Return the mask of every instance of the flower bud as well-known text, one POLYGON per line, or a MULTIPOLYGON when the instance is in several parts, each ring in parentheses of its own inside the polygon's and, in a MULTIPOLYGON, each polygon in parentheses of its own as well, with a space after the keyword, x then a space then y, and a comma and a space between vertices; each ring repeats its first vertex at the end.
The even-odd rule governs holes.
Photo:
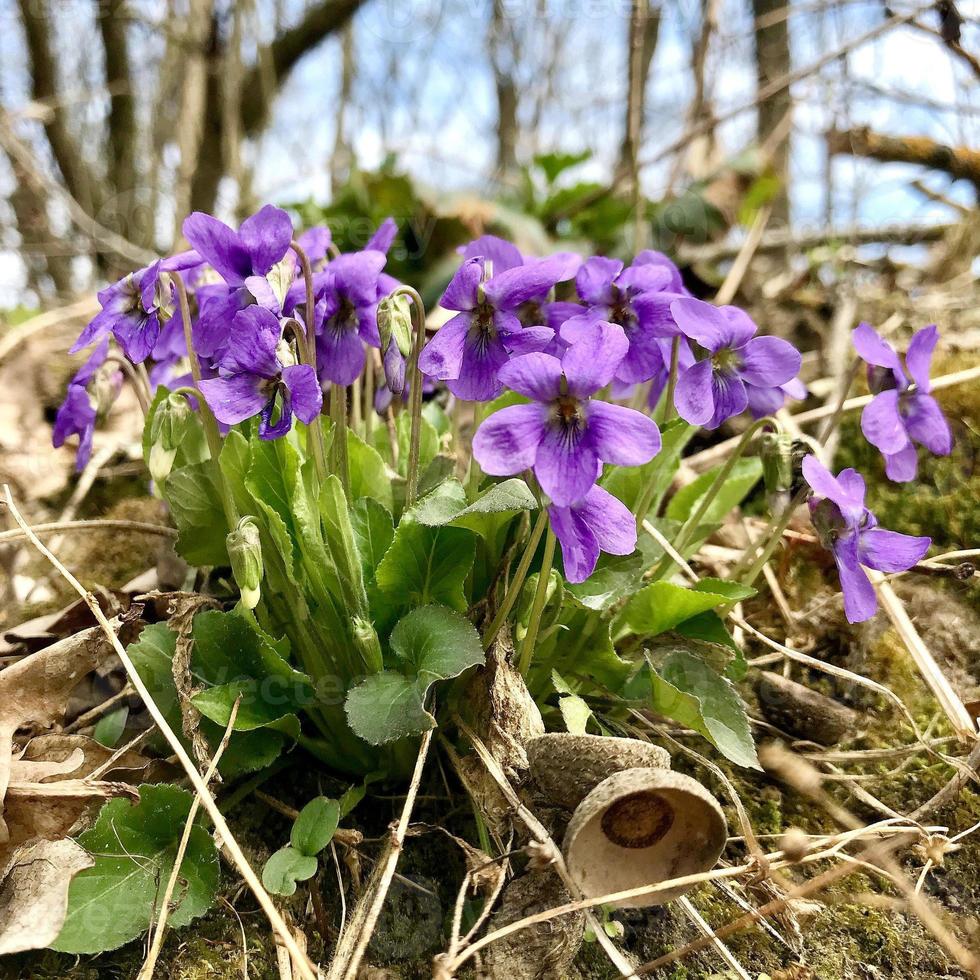
POLYGON ((357 650, 361 657, 366 668, 371 671, 380 671, 383 667, 382 652, 379 638, 372 623, 360 617, 354 617, 352 622, 354 643, 357 650))
POLYGON ((401 354, 407 358, 411 350, 412 342, 412 323, 410 302, 407 296, 401 293, 388 295, 379 302, 377 316, 382 352, 386 352, 392 340, 396 343, 401 354))
POLYGON ((179 394, 171 394, 155 408, 150 425, 150 450, 148 464, 152 478, 159 484, 169 476, 178 449, 186 437, 194 415, 186 397, 179 394))
POLYGON ((237 527, 227 535, 226 546, 235 580, 240 590, 242 605, 249 609, 254 609, 260 599, 260 587, 263 576, 263 563, 259 530, 253 517, 246 516, 241 519, 237 527))
POLYGON ((405 359, 411 351, 412 339, 411 333, 412 325, 409 298, 402 294, 391 294, 379 302, 377 317, 386 382, 390 392, 401 395, 405 385, 405 359))
POLYGON ((791 488, 793 481, 793 438, 790 434, 779 431, 766 431, 761 438, 760 458, 762 463, 764 481, 767 492, 772 495, 783 493, 791 488))

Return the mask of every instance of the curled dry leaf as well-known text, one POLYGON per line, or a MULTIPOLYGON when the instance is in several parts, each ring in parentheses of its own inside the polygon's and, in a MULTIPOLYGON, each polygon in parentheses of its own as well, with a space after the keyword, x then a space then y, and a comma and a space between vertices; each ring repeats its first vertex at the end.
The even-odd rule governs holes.
MULTIPOLYGON (((109 774, 99 771, 112 756, 111 751, 85 737, 56 734, 35 737, 22 750, 15 748, 13 737, 18 730, 49 728, 63 715, 67 701, 81 680, 109 659, 114 653, 100 628, 95 627, 62 640, 22 660, 0 672, 0 865, 6 863, 20 846, 39 837, 51 841, 65 836, 98 803, 115 796, 135 794, 128 782, 140 777, 150 763, 129 752, 113 762, 114 781, 101 778, 109 774)), ((128 630, 131 624, 117 620, 115 626, 128 630)))
POLYGON ((543 734, 545 730, 541 714, 520 673, 513 663, 514 650, 508 629, 503 628, 488 652, 485 665, 478 668, 470 682, 465 700, 473 729, 480 735, 488 749, 512 782, 521 783, 528 770, 526 747, 530 740, 543 734))
POLYGON ((47 947, 57 938, 65 920, 68 904, 68 893, 72 879, 81 871, 94 866, 94 861, 83 848, 71 840, 37 840, 16 849, 8 860, 0 877, 0 956, 47 947))

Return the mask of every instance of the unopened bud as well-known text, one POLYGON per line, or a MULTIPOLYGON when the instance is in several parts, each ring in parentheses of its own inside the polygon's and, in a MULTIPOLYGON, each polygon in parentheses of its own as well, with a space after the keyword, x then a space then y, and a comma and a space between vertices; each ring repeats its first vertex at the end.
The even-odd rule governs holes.
POLYGON ((377 316, 382 353, 386 352, 392 341, 396 344, 402 356, 407 357, 411 351, 412 341, 412 327, 411 308, 409 299, 405 294, 397 293, 387 296, 379 302, 377 316))
POLYGON ((380 641, 372 623, 360 617, 355 616, 352 622, 355 647, 360 655, 366 668, 371 671, 380 671, 383 667, 383 662, 380 641))
POLYGON ((186 397, 180 394, 172 393, 156 407, 150 425, 150 450, 148 464, 152 478, 158 483, 165 481, 170 474, 177 451, 187 435, 189 428, 193 423, 194 415, 186 397))
POLYGON ((241 519, 237 527, 227 535, 226 546, 235 580, 240 590, 242 604, 245 608, 254 609, 260 599, 260 588, 263 575, 263 563, 259 530, 253 518, 246 516, 241 519))
POLYGON ((790 490, 793 480, 793 438, 789 433, 768 431, 762 434, 760 454, 766 491, 770 494, 779 494, 790 490))

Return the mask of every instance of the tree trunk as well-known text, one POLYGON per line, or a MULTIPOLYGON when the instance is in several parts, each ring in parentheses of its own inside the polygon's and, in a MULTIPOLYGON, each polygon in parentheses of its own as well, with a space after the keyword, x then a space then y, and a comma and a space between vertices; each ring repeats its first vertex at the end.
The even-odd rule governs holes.
POLYGON ((497 130, 496 170, 498 177, 505 179, 517 170, 517 150, 519 94, 512 72, 512 67, 519 57, 516 38, 510 30, 504 0, 494 0, 488 42, 490 61, 494 77, 498 111, 497 130))
POLYGON ((111 201, 98 216, 102 223, 118 231, 136 243, 146 246, 152 241, 153 222, 141 214, 136 160, 139 143, 134 96, 132 89, 125 10, 125 0, 102 0, 97 6, 97 18, 105 55, 105 79, 110 98, 108 179, 112 194, 111 201))
MULTIPOLYGON (((792 110, 792 98, 789 87, 784 87, 781 91, 759 102, 757 122, 757 138, 760 145, 765 147, 771 168, 780 182, 781 188, 773 202, 771 223, 775 227, 788 225, 790 216, 789 198, 790 162, 789 123, 792 110)), ((757 90, 761 91, 772 82, 787 75, 791 69, 791 57, 787 18, 785 14, 785 0, 751 0, 755 23, 754 36, 757 73, 757 90)))
POLYGON ((45 0, 18 0, 27 46, 33 99, 45 105, 49 110, 44 122, 44 128, 54 156, 68 191, 89 215, 94 215, 99 208, 95 184, 82 155, 81 148, 70 129, 57 77, 56 63, 51 44, 51 15, 45 0))
POLYGON ((650 0, 632 0, 628 38, 627 99, 619 166, 622 172, 634 179, 642 133, 645 111, 647 83, 651 64, 658 40, 661 15, 660 10, 651 8, 650 0))

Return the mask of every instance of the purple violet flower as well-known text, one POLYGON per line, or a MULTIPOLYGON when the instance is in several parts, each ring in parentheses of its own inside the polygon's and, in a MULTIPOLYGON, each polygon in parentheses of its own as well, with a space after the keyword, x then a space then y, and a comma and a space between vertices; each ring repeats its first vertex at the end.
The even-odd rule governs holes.
POLYGON ((475 256, 465 260, 450 282, 440 302, 443 307, 458 313, 443 325, 422 351, 419 361, 420 370, 429 378, 446 381, 450 391, 460 399, 487 401, 497 397, 505 388, 498 373, 512 355, 543 350, 553 343, 554 331, 542 324, 524 328, 516 313, 525 302, 544 295, 561 279, 567 264, 564 258, 536 260, 506 269, 487 278, 488 265, 485 256, 475 256))
POLYGON ((544 492, 561 508, 580 502, 596 482, 599 461, 631 466, 648 462, 661 448, 660 432, 653 420, 638 411, 590 398, 612 379, 629 346, 620 326, 598 321, 582 334, 560 359, 541 352, 516 357, 500 369, 500 381, 533 402, 507 407, 486 418, 472 440, 474 456, 488 475, 510 476, 532 467, 544 492))
POLYGON ((70 435, 79 435, 79 442, 76 457, 76 471, 83 470, 91 456, 96 421, 119 392, 122 382, 122 375, 117 369, 104 379, 108 383, 100 387, 97 379, 103 376, 101 369, 107 360, 109 342, 105 335, 71 380, 64 400, 58 410, 52 432, 52 444, 59 449, 70 435))
POLYGON ((332 260, 318 276, 316 287, 317 366, 321 381, 348 386, 362 373, 365 363, 365 344, 380 348, 380 339, 377 327, 377 306, 379 298, 379 278, 386 261, 385 253, 378 251, 363 251, 342 255, 332 260))
POLYGON ((718 308, 693 298, 679 298, 669 306, 679 328, 702 347, 707 355, 679 374, 675 402, 679 414, 691 424, 714 430, 730 417, 740 414, 750 404, 749 390, 755 387, 752 397, 758 406, 765 397, 762 393, 786 384, 795 378, 801 366, 801 355, 788 341, 768 336, 756 337, 757 327, 744 311, 730 306, 718 308))
POLYGON ((220 362, 219 377, 201 380, 200 388, 216 418, 223 424, 232 425, 260 414, 259 434, 264 440, 277 438, 290 431, 293 414, 308 425, 319 413, 322 405, 322 393, 314 371, 309 365, 295 363, 288 344, 283 338, 279 320, 272 312, 258 306, 249 306, 234 317, 235 343, 230 346, 220 362), (278 419, 273 422, 277 401, 280 409, 278 419))
POLYGON ((128 359, 134 363, 140 363, 148 358, 156 345, 164 326, 174 311, 173 289, 164 274, 170 271, 181 271, 200 265, 202 259, 195 251, 187 251, 156 262, 126 276, 99 292, 98 296, 102 309, 84 329, 70 349, 70 353, 75 353, 113 334, 128 359))
POLYGON ((618 555, 629 555, 636 548, 637 530, 635 517, 620 500, 598 485, 594 485, 580 501, 570 506, 562 507, 553 504, 548 510, 551 526, 561 546, 565 577, 568 582, 573 584, 586 581, 595 569, 600 551, 618 555))
POLYGON ((952 435, 947 421, 931 392, 930 369, 932 354, 938 338, 937 326, 931 325, 916 332, 909 344, 905 358, 905 371, 896 352, 868 323, 861 323, 851 334, 855 349, 868 366, 868 381, 875 398, 862 411, 861 427, 865 437, 884 455, 886 476, 894 482, 912 481, 917 473, 918 458, 914 443, 919 443, 936 455, 949 455, 952 450, 952 435))
MULTIPOLYGON (((494 276, 521 266, 528 266, 538 262, 547 262, 553 265, 553 274, 558 278, 552 283, 545 279, 539 292, 529 297, 514 311, 525 328, 546 326, 557 332, 566 319, 585 311, 581 305, 573 302, 557 301, 551 298, 552 290, 557 283, 572 279, 582 265, 582 258, 574 252, 557 253, 544 259, 526 257, 511 243, 494 235, 484 235, 458 250, 465 259, 481 257, 491 262, 494 276)), ((566 346, 558 338, 557 343, 548 346, 547 352, 559 357, 566 346)), ((533 352, 530 348, 520 353, 533 352)), ((543 349, 535 345, 535 350, 543 349)))
POLYGON ((256 302, 280 313, 275 294, 266 277, 288 253, 293 232, 291 218, 281 209, 267 205, 241 223, 237 232, 209 214, 194 212, 186 218, 182 226, 184 235, 197 251, 224 280, 226 286, 211 284, 199 291, 200 311, 194 337, 195 347, 200 356, 220 356, 228 342, 231 324, 237 312, 256 302))
POLYGON ((878 606, 874 588, 862 566, 888 573, 905 571, 922 559, 931 544, 931 538, 913 536, 879 528, 875 517, 865 505, 865 483, 860 474, 849 468, 841 471, 835 478, 814 455, 807 455, 802 462, 803 475, 814 493, 809 502, 811 519, 823 545, 833 553, 838 570, 843 594, 846 619, 852 623, 865 621, 873 616, 878 606))
MULTIPOLYGON (((580 297, 588 305, 586 310, 566 320, 561 327, 561 337, 567 343, 572 343, 589 324, 598 320, 615 323, 622 327, 629 343, 629 349, 617 372, 616 379, 626 385, 656 379, 661 390, 669 370, 672 340, 680 333, 671 314, 670 303, 686 293, 672 290, 681 289, 678 269, 658 253, 644 252, 626 269, 619 260, 598 256, 588 259, 577 272, 576 285, 580 297)), ((685 341, 679 356, 685 365, 693 361, 685 341)))

